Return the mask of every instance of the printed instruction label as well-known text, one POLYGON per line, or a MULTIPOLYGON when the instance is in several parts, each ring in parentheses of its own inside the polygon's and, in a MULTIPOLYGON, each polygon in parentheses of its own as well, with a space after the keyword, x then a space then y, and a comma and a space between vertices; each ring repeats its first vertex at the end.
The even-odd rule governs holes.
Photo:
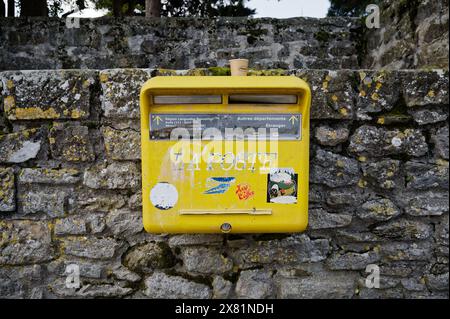
POLYGON ((212 139, 212 135, 217 136, 219 133, 223 139, 243 138, 247 139, 254 138, 277 138, 281 140, 301 140, 301 124, 302 118, 300 113, 278 114, 160 114, 152 113, 150 116, 150 140, 162 140, 187 138, 194 139, 212 139))

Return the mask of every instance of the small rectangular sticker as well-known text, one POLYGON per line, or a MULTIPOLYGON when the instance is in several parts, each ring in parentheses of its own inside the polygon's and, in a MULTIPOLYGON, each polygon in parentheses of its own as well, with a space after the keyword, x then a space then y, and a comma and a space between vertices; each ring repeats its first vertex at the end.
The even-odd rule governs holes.
POLYGON ((160 114, 152 113, 150 116, 150 140, 162 140, 188 138, 193 139, 197 138, 194 134, 194 125, 195 131, 204 140, 212 139, 211 133, 220 134, 222 139, 229 139, 242 138, 246 139, 259 138, 264 138, 268 139, 277 138, 281 140, 301 140, 301 127, 302 117, 300 113, 278 114, 160 114))
POLYGON ((290 204, 297 204, 298 184, 298 176, 292 168, 275 168, 270 170, 270 173, 268 174, 267 197, 267 203, 290 204))

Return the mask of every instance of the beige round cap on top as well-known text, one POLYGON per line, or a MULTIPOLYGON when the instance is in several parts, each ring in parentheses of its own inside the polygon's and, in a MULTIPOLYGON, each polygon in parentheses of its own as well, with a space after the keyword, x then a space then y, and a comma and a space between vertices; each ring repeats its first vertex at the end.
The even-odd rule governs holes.
POLYGON ((247 76, 248 70, 249 60, 247 59, 233 59, 229 61, 230 63, 231 76, 247 76))

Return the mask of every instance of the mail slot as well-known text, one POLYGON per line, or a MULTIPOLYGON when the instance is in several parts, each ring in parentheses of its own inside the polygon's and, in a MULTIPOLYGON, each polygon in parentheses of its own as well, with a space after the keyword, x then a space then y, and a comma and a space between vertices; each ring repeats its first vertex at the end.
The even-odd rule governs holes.
POLYGON ((299 232, 305 230, 308 220, 309 142, 309 120, 311 96, 308 84, 295 76, 265 77, 168 76, 152 78, 145 83, 141 90, 140 100, 141 120, 143 220, 145 230, 152 233, 265 233, 299 232))

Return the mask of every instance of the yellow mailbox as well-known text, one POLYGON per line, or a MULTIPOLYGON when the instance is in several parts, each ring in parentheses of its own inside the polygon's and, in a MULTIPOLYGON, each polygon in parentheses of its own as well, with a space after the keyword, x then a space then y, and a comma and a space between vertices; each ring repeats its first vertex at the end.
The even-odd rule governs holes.
POLYGON ((306 229, 308 218, 309 144, 309 118, 311 98, 309 86, 302 80, 292 76, 257 77, 170 76, 152 78, 143 85, 140 96, 142 159, 143 222, 146 231, 154 233, 264 233, 298 232, 306 229))

